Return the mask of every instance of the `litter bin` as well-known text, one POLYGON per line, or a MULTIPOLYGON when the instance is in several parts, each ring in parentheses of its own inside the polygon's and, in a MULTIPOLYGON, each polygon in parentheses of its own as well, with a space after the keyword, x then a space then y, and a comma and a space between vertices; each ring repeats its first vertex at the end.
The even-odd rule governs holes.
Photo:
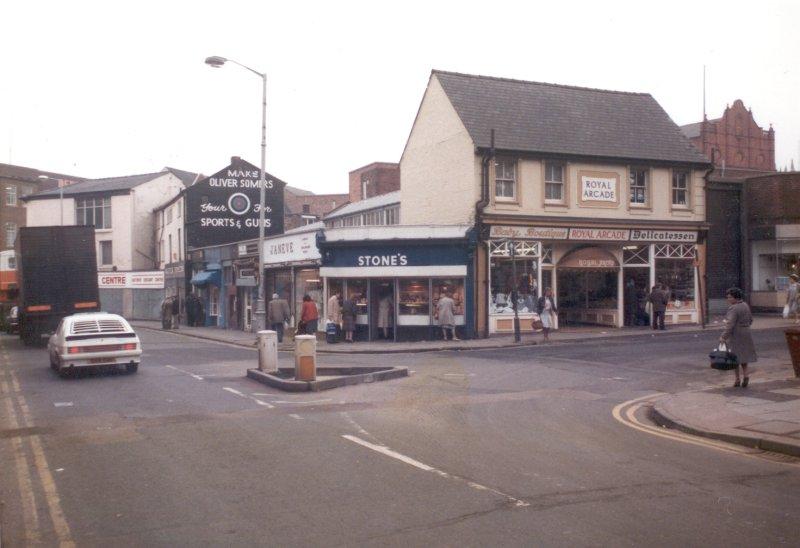
POLYGON ((786 339, 790 354, 794 371, 796 377, 800 378, 800 328, 790 328, 785 331, 786 339))
POLYGON ((326 327, 326 342, 329 344, 333 344, 338 342, 338 324, 331 322, 329 322, 326 327))

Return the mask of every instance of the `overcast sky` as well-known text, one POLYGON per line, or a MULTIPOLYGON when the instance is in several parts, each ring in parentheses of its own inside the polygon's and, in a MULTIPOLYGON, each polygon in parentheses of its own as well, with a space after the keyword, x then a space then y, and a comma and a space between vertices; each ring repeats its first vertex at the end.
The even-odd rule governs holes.
POLYGON ((702 66, 707 65, 707 111, 709 118, 720 117, 726 105, 741 97, 763 127, 775 126, 777 166, 800 163, 800 3, 792 1, 706 2, 539 2, 481 1, 325 2, 161 1, 114 2, 9 0, 2 9, 0 100, 0 161, 91 178, 151 172, 168 166, 211 174, 226 166, 234 154, 260 164, 260 78, 231 64, 214 70, 203 63, 210 54, 228 57, 268 74, 267 171, 292 185, 321 193, 344 192, 349 171, 374 161, 398 162, 432 69, 618 90, 650 92, 678 125, 702 119, 702 66))

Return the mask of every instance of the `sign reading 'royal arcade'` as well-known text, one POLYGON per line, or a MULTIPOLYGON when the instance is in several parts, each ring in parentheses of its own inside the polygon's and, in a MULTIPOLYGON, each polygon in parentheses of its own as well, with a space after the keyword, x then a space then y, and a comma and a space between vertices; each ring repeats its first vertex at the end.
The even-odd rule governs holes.
MULTIPOLYGON (((198 182, 186 190, 186 234, 188 247, 194 248, 211 246, 258 238, 259 234, 260 200, 260 169, 237 157, 233 157, 230 165, 217 173, 198 182)), ((283 230, 283 211, 284 207, 283 192, 285 183, 267 173, 265 184, 265 212, 264 227, 266 236, 281 234, 283 230)))

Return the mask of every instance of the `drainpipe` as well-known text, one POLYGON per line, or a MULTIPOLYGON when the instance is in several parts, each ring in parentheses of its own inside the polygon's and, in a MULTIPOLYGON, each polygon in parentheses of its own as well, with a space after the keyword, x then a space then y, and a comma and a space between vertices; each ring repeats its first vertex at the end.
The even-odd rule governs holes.
MULTIPOLYGON (((481 162, 482 167, 481 176, 481 196, 479 201, 475 205, 475 227, 478 249, 482 244, 483 220, 482 216, 483 210, 489 203, 489 190, 490 162, 493 161, 495 154, 495 130, 491 128, 490 141, 490 148, 488 153, 484 153, 481 162)), ((480 335, 483 338, 488 338, 489 332, 489 322, 488 305, 484 314, 484 327, 480 335)), ((481 292, 479 287, 475 288, 475 292, 480 299, 481 292)), ((485 278, 482 282, 485 290, 489 290, 486 286, 488 282, 485 278)), ((476 299, 475 310, 479 309, 479 299, 476 299)), ((477 287, 479 283, 477 275, 475 275, 475 282, 477 287)), ((476 263, 476 273, 479 273, 479 265, 476 263)))

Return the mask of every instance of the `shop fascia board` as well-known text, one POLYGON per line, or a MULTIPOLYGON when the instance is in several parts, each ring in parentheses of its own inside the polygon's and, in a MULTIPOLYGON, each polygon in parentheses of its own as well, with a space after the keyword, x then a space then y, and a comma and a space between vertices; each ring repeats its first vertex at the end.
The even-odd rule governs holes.
POLYGON ((578 225, 582 227, 622 228, 634 226, 636 228, 662 228, 693 230, 707 230, 711 228, 711 224, 704 221, 678 221, 650 220, 634 218, 626 219, 610 219, 579 217, 528 216, 493 214, 485 214, 482 221, 486 224, 506 224, 520 226, 526 226, 532 224, 540 224, 548 226, 571 227, 578 225))
POLYGON ((412 226, 394 225, 389 226, 367 227, 346 227, 330 229, 326 229, 324 233, 324 243, 351 242, 363 242, 368 241, 372 242, 414 240, 441 240, 464 239, 472 225, 416 225, 412 226))

